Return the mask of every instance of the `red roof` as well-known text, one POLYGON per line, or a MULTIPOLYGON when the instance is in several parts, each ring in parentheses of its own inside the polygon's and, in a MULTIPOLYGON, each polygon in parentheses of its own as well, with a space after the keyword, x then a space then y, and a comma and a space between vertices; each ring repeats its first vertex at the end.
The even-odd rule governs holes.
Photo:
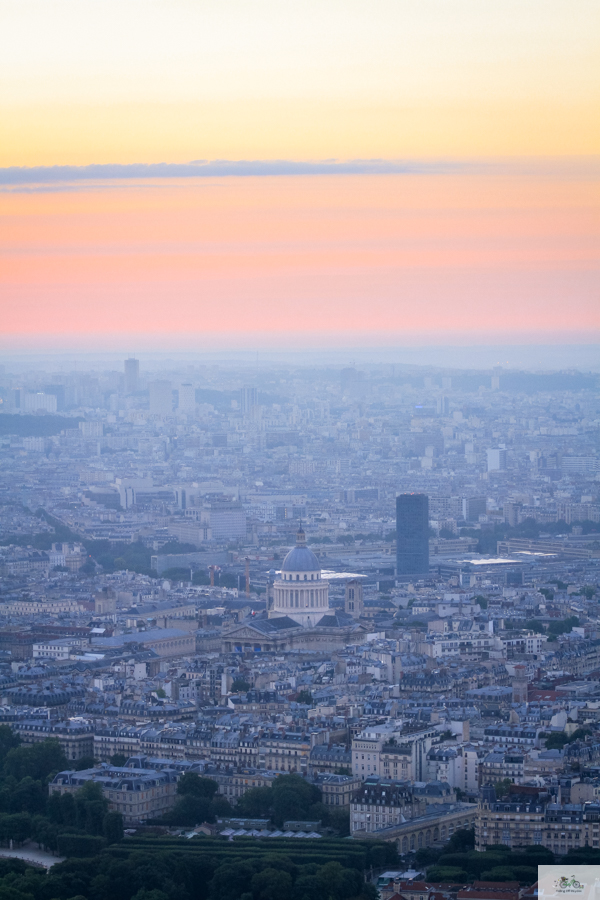
POLYGON ((480 889, 476 890, 472 889, 460 890, 457 894, 457 900, 518 900, 519 896, 518 890, 514 891, 499 890, 497 889, 480 889))
POLYGON ((528 701, 554 701, 557 699, 558 695, 556 691, 550 690, 535 689, 530 686, 528 692, 528 701))
POLYGON ((473 881, 473 889, 480 889, 493 890, 508 891, 519 890, 520 883, 516 881, 496 882, 490 881, 473 881))

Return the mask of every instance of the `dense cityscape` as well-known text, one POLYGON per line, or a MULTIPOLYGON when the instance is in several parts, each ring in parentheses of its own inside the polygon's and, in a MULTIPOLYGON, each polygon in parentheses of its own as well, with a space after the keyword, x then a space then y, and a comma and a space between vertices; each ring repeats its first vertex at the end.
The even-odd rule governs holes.
MULTIPOLYGON (((91 856, 105 847, 119 858, 186 836, 191 846, 256 848, 266 841, 288 860, 304 841, 320 864, 340 866, 332 896, 515 900, 530 896, 538 862, 600 860, 600 410, 597 375, 578 371, 454 370, 403 364, 330 366, 171 363, 149 364, 131 357, 114 370, 4 369, 0 376, 0 723, 3 771, 0 833, 24 860, 91 856), (360 882, 341 887, 348 846, 361 848, 360 882)), ((254 867, 251 892, 222 883, 215 863, 208 876, 211 898, 271 897, 294 888, 299 899, 324 890, 326 874, 254 867)))

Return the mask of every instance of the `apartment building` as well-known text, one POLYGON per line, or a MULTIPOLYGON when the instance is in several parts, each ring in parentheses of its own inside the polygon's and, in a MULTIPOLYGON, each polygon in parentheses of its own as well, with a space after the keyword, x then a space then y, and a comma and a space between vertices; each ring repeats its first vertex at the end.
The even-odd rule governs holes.
POLYGON ((375 775, 393 778, 398 777, 413 780, 426 780, 426 757, 434 740, 440 736, 434 728, 415 731, 404 731, 393 726, 386 725, 367 728, 352 740, 352 773, 364 779, 375 775))
POLYGON ((427 807, 424 800, 415 800, 409 782, 383 781, 377 778, 366 778, 352 797, 350 808, 350 831, 353 836, 359 836, 364 832, 369 833, 401 822, 423 813, 427 807))
POLYGON ((120 812, 123 816, 125 824, 136 824, 164 814, 174 805, 179 773, 171 769, 165 769, 160 771, 113 767, 105 764, 98 767, 78 772, 64 771, 57 774, 49 786, 49 795, 56 794, 74 793, 86 783, 91 782, 99 784, 111 810, 120 812))
POLYGON ((324 805, 343 807, 350 807, 352 799, 361 784, 361 780, 354 776, 325 773, 318 775, 315 782, 322 792, 322 801, 324 805))
POLYGON ((259 744, 259 767, 273 771, 307 773, 312 746, 311 735, 303 732, 276 732, 266 733, 261 736, 259 744))
POLYGON ((480 785, 495 784, 500 781, 507 779, 516 784, 521 784, 524 779, 524 767, 525 757, 521 751, 510 750, 495 750, 487 754, 480 763, 480 785))
POLYGON ((22 745, 30 745, 50 739, 57 740, 67 759, 74 761, 94 755, 94 737, 92 725, 84 719, 74 718, 64 721, 58 722, 45 718, 37 719, 24 719, 10 723, 12 730, 20 737, 22 745))

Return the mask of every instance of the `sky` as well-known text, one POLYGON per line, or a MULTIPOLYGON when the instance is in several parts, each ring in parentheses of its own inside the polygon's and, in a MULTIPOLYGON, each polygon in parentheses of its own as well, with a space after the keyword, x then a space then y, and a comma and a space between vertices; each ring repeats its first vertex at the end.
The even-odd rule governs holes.
POLYGON ((600 296, 598 274, 600 139, 600 4, 584 0, 343 0, 244 0, 0 0, 0 347, 123 345, 191 347, 198 343, 227 346, 453 343, 588 343, 600 340, 600 296))

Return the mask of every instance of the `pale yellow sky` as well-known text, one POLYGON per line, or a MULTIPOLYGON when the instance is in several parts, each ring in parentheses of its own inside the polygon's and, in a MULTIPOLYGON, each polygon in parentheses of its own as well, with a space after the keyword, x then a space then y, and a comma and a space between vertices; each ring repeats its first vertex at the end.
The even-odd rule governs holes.
POLYGON ((219 158, 232 159, 479 156, 592 154, 600 151, 600 4, 595 0, 339 0, 210 0, 0 0, 0 166, 177 161, 219 158))

